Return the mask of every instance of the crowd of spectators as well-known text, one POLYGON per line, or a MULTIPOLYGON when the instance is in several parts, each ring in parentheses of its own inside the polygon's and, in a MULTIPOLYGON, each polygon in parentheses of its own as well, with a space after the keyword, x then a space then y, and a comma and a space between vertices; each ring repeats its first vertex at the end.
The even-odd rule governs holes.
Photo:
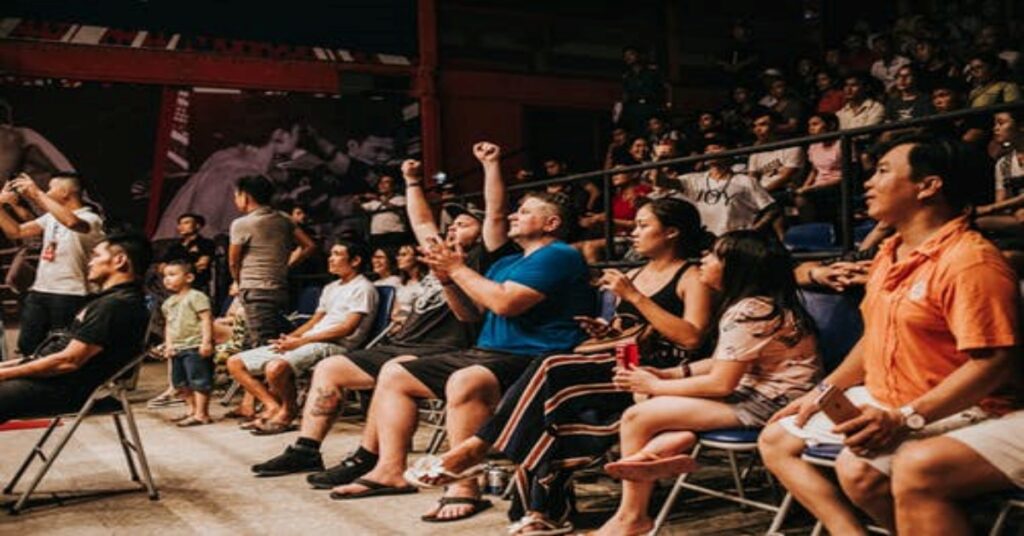
MULTIPOLYGON (((642 534, 652 528, 648 508, 656 481, 698 469, 691 453, 699 432, 732 427, 763 429, 757 446, 770 472, 833 534, 864 534, 862 513, 884 528, 904 534, 970 534, 971 526, 961 500, 1024 485, 1024 417, 1020 397, 1019 279, 1002 252, 974 228, 1022 237, 1020 173, 1024 166, 1024 122, 1020 111, 995 113, 992 126, 968 119, 923 133, 918 129, 855 140, 864 218, 878 224, 857 253, 836 262, 796 264, 782 240, 785 221, 835 220, 843 154, 835 141, 756 151, 741 163, 714 154, 748 143, 755 147, 805 133, 818 134, 1021 98, 1011 74, 1018 54, 1002 45, 999 31, 980 25, 972 43, 981 51, 944 50, 923 20, 895 25, 885 36, 850 35, 842 52, 797 64, 790 78, 777 68, 762 70, 746 29, 733 32, 738 44, 723 68, 735 74, 764 72, 762 93, 738 84, 728 108, 700 113, 692 129, 674 128, 658 114, 661 77, 632 50, 627 51, 626 96, 606 159, 613 189, 609 200, 594 183, 562 183, 510 196, 501 169, 501 147, 482 141, 471 148, 483 171, 483 209, 451 202, 432 209, 419 161, 407 160, 398 177, 381 176, 374 194, 359 193, 358 206, 370 214, 366 236, 312 237, 303 205, 274 205, 275 185, 264 175, 243 176, 233 185, 233 203, 242 216, 231 222, 225 259, 199 234, 205 221, 195 213, 178 215, 179 240, 151 267, 147 241, 103 231, 102 218, 83 204, 81 179, 61 173, 44 192, 26 177, 12 180, 0 195, 0 228, 10 239, 43 236, 40 268, 22 315, 21 358, 0 363, 0 422, 45 411, 67 411, 142 348, 146 317, 140 282, 146 267, 160 276, 161 356, 168 361, 169 387, 151 407, 187 403, 188 411, 173 420, 181 427, 206 426, 218 368, 245 392, 241 403, 227 414, 255 436, 297 432, 279 455, 250 466, 260 478, 307 472, 309 484, 345 501, 445 488, 422 521, 440 524, 468 518, 493 506, 478 484, 488 453, 497 449, 516 464, 509 534, 565 534, 573 531, 574 472, 603 460, 620 444, 620 457, 603 468, 624 483, 619 507, 597 535, 642 534), (806 309, 798 287, 834 291, 863 290, 863 335, 839 364, 827 370, 815 318, 806 309), (358 448, 332 467, 325 466, 321 450, 348 390, 371 391, 358 448), (407 463, 421 400, 443 401, 449 451, 407 463), (308 317, 295 323, 281 315, 293 308, 295 287, 307 284, 299 269, 320 263, 330 275, 308 317), (836 463, 838 486, 802 458, 805 445, 842 444, 836 463), (233 303, 219 316, 208 296, 217 262, 226 264, 233 303), (836 421, 821 411, 820 393, 841 392, 856 405, 857 415, 836 421), (616 168, 693 153, 712 156, 691 168, 667 165, 639 173, 616 168), (387 328, 370 344, 384 285, 396 288, 387 328), (640 266, 592 273, 586 264, 629 253, 640 266), (991 172, 994 157, 994 200, 976 206, 977 174, 991 172), (638 363, 623 362, 613 347, 626 341, 637 345, 638 363), (612 319, 600 317, 596 288, 616 301, 612 319), (71 329, 59 348, 42 344, 61 327, 71 329), (601 235, 606 224, 614 230, 613 252, 601 235)), ((553 179, 569 172, 564 161, 546 159, 543 175, 553 179)))

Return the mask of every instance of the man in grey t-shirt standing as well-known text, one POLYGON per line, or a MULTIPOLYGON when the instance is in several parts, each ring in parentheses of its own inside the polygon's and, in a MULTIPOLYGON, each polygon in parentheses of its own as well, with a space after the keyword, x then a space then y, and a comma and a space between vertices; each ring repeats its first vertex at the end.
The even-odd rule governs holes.
POLYGON ((9 216, 5 210, 0 209, 0 228, 9 239, 14 240, 41 236, 43 244, 34 282, 22 305, 18 350, 23 356, 30 356, 51 330, 67 328, 80 308, 85 302, 90 289, 87 282, 87 264, 93 248, 104 238, 102 217, 82 202, 82 187, 80 178, 75 173, 58 173, 51 178, 47 192, 42 192, 30 177, 23 175, 7 183, 0 194, 0 204, 15 205, 19 195, 42 211, 43 215, 34 220, 19 224, 9 216))
POLYGON ((314 252, 315 245, 312 239, 286 216, 268 206, 274 191, 274 185, 264 176, 246 176, 237 180, 234 196, 234 203, 243 216, 233 221, 230 228, 230 244, 228 252, 229 268, 246 316, 250 341, 255 346, 265 345, 269 340, 291 330, 281 314, 288 309, 288 269, 314 252))

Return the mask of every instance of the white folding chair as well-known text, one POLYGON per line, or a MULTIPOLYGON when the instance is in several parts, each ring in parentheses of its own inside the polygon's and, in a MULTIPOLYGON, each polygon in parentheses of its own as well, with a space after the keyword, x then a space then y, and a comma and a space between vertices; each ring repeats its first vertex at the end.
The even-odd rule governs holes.
POLYGON ((92 392, 78 412, 55 416, 43 415, 39 417, 53 417, 51 422, 4 490, 4 494, 13 494, 16 486, 33 461, 38 458, 44 462, 42 466, 34 475, 29 485, 9 507, 9 513, 14 516, 22 511, 40 483, 85 418, 96 415, 111 415, 114 423, 132 481, 140 484, 141 490, 145 490, 151 500, 157 500, 159 496, 150 471, 136 423, 127 394, 135 388, 141 364, 144 358, 144 352, 92 392), (73 416, 73 420, 48 453, 44 451, 45 444, 64 419, 73 416), (122 415, 127 423, 127 434, 121 420, 122 415))
MULTIPOLYGON (((652 529, 648 534, 652 536, 656 535, 664 525, 680 493, 684 489, 766 511, 777 512, 781 509, 788 509, 791 498, 787 497, 779 504, 752 499, 748 496, 747 487, 751 473, 760 460, 757 451, 757 439, 760 429, 752 428, 733 428, 701 432, 691 455, 696 460, 703 451, 710 449, 725 451, 734 485, 732 493, 689 482, 690 473, 684 473, 678 477, 659 513, 652 529), (745 468, 740 468, 740 457, 745 455, 749 457, 745 468)), ((769 484, 774 488, 774 483, 769 473, 764 472, 769 484)))

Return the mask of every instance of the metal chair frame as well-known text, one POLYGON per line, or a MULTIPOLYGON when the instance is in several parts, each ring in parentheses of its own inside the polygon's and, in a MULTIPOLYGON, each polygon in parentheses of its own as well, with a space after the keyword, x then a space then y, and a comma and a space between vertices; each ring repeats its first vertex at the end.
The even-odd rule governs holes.
POLYGON ((33 495, 41 493, 35 490, 55 462, 83 421, 91 415, 111 415, 132 481, 140 484, 140 489, 147 492, 150 500, 158 500, 159 495, 151 473, 127 393, 135 388, 141 364, 145 356, 144 352, 92 392, 78 412, 54 416, 50 424, 31 450, 4 490, 4 494, 15 494, 15 488, 28 469, 37 458, 45 462, 32 478, 28 486, 8 509, 11 515, 19 514, 33 495), (44 452, 44 446, 64 419, 73 416, 73 420, 68 428, 59 438, 55 446, 48 452, 44 452), (111 411, 104 410, 94 411, 99 401, 112 398, 120 407, 111 411), (123 414, 127 423, 127 434, 121 420, 123 414))

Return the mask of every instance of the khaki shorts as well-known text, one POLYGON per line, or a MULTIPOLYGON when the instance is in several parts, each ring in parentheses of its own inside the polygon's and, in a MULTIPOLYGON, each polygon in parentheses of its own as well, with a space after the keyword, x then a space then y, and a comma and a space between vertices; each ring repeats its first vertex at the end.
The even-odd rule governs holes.
MULTIPOLYGON (((780 425, 791 434, 804 439, 808 445, 829 444, 842 444, 844 437, 831 432, 835 425, 827 416, 820 412, 813 415, 802 428, 795 426, 795 416, 787 417, 779 421, 780 425)), ((953 432, 986 421, 991 416, 979 408, 973 407, 929 424, 919 431, 909 435, 907 439, 918 439, 943 435, 949 435, 953 432)), ((884 409, 889 409, 872 397, 865 387, 859 386, 846 389, 845 394, 855 406, 870 405, 884 409)), ((885 476, 891 476, 894 451, 869 458, 861 458, 885 476)))
POLYGON ((1024 409, 1009 414, 949 432, 946 436, 961 442, 975 452, 1008 478, 1017 487, 1024 488, 1024 409))

